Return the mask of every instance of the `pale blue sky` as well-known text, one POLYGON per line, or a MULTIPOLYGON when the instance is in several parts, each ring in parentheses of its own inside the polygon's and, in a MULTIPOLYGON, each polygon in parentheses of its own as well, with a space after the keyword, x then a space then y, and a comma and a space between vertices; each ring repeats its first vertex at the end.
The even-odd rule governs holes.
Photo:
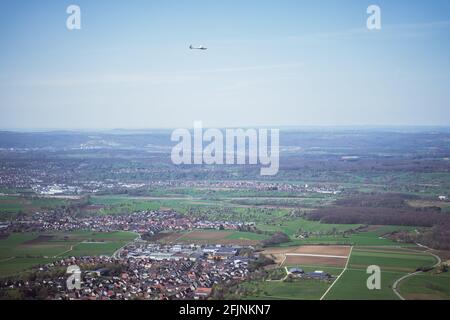
POLYGON ((224 1, 102 1, 39 1, 2 1, 0 16, 0 129, 78 129, 191 127, 195 119, 210 127, 247 126, 355 125, 450 125, 450 1, 363 0, 307 1, 224 1), (366 30, 366 10, 369 4, 378 4, 382 10, 382 31, 366 30), (82 31, 66 30, 66 7, 71 4, 80 5, 82 14, 82 31), (206 52, 188 50, 190 44, 208 46, 206 52))

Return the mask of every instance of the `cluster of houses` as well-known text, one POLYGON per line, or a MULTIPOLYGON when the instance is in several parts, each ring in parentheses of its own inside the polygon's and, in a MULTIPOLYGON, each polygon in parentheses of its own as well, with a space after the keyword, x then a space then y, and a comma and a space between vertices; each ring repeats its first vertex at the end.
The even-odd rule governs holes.
POLYGON ((117 181, 111 179, 99 180, 82 179, 78 176, 74 177, 74 171, 78 169, 75 166, 72 171, 64 165, 55 165, 50 162, 44 162, 40 161, 38 166, 35 165, 27 167, 18 167, 13 164, 10 164, 0 167, 0 186, 7 188, 20 188, 33 190, 36 194, 45 195, 78 195, 84 193, 95 193, 116 190, 135 190, 148 186, 144 183, 132 183, 117 181))
POLYGON ((244 281, 249 275, 248 265, 252 257, 238 255, 243 248, 227 247, 192 247, 176 246, 160 248, 150 246, 132 245, 123 250, 126 257, 118 260, 110 257, 87 257, 69 258, 39 267, 35 272, 35 277, 25 280, 4 280, 0 285, 0 290, 18 289, 22 292, 35 292, 44 288, 48 299, 114 300, 141 299, 174 300, 181 299, 206 299, 210 297, 216 284, 228 283, 232 281, 244 281), (79 266, 82 272, 80 288, 68 288, 67 283, 68 275, 60 271, 74 265, 79 266), (162 258, 158 253, 168 254, 166 258, 162 258), (194 259, 193 253, 199 254, 194 259), (55 277, 55 270, 59 271, 55 277))
POLYGON ((238 230, 243 227, 246 223, 229 221, 212 221, 191 217, 184 216, 172 211, 142 211, 124 215, 99 215, 77 216, 69 214, 63 210, 53 210, 48 212, 37 212, 31 215, 17 217, 8 224, 4 231, 15 232, 29 232, 64 231, 87 230, 95 232, 126 231, 131 231, 143 234, 156 234, 162 231, 175 231, 199 229, 211 229, 238 230))
MULTIPOLYGON (((21 188, 32 189, 36 194, 47 195, 77 195, 89 193, 94 194, 104 192, 110 192, 114 190, 128 190, 132 191, 157 187, 205 188, 212 189, 219 189, 265 191, 296 192, 308 192, 331 193, 340 192, 325 185, 318 185, 313 187, 302 184, 263 181, 241 180, 216 181, 190 180, 185 181, 173 180, 156 180, 148 182, 124 182, 113 179, 97 180, 93 180, 86 176, 85 179, 73 176, 74 170, 69 170, 64 166, 55 166, 50 163, 40 163, 43 167, 16 168, 14 165, 0 167, 0 186, 8 188, 21 188)), ((121 168, 119 169, 113 169, 110 173, 113 175, 133 174, 137 171, 143 172, 152 173, 151 169, 146 170, 141 168, 121 168)))
POLYGON ((78 187, 62 184, 58 184, 44 185, 36 184, 32 186, 32 190, 36 193, 42 195, 50 195, 77 194, 79 191, 78 187))
POLYGON ((297 184, 274 182, 266 182, 246 180, 244 181, 222 181, 218 182, 200 181, 156 181, 148 183, 128 183, 108 181, 87 181, 74 185, 67 185, 63 183, 55 184, 46 184, 38 180, 38 183, 30 183, 29 185, 37 194, 46 195, 69 195, 80 194, 84 192, 95 193, 108 191, 116 189, 123 190, 134 190, 155 187, 173 187, 196 188, 223 189, 235 189, 259 191, 302 192, 306 192, 326 194, 338 194, 341 190, 331 188, 327 185, 322 185, 310 186, 306 184, 297 184))
POLYGON ((319 185, 311 186, 307 184, 297 184, 278 182, 267 182, 263 181, 241 180, 216 181, 191 181, 152 181, 149 186, 156 187, 174 187, 197 188, 220 189, 241 189, 257 191, 269 191, 292 192, 309 192, 327 194, 335 194, 340 193, 341 187, 337 188, 332 188, 328 185, 319 185))

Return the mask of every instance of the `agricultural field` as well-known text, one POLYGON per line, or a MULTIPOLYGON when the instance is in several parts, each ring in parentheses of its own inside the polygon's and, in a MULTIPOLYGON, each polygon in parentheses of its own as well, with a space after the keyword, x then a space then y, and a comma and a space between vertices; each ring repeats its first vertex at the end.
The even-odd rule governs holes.
POLYGON ((0 196, 0 214, 4 217, 9 214, 25 213, 29 213, 41 209, 50 209, 60 207, 68 204, 71 202, 68 200, 56 198, 32 197, 28 197, 12 195, 4 196, 0 196))
POLYGON ((424 267, 431 267, 436 263, 436 259, 431 255, 426 253, 422 253, 401 248, 369 247, 355 247, 352 252, 347 268, 339 279, 333 286, 325 298, 333 300, 357 299, 364 300, 393 300, 398 299, 392 288, 395 281, 405 275, 414 272, 419 268, 424 267), (369 276, 366 271, 369 265, 376 265, 380 267, 381 271, 381 290, 368 290, 366 283, 369 276))
POLYGON ((337 197, 328 195, 326 196, 319 194, 318 195, 308 194, 298 195, 300 194, 286 195, 283 198, 283 194, 273 194, 270 196, 263 196, 261 194, 251 197, 244 197, 246 196, 229 198, 227 201, 235 205, 250 206, 256 207, 291 208, 301 209, 306 210, 329 205, 335 201, 337 197))
MULTIPOLYGON (((400 245, 405 246, 416 246, 413 244, 399 243, 387 237, 388 234, 398 231, 411 231, 416 229, 414 227, 392 226, 372 226, 368 228, 361 229, 354 232, 342 232, 347 225, 324 224, 317 222, 306 220, 307 224, 313 227, 316 222, 319 230, 324 226, 335 226, 336 229, 342 228, 341 231, 334 234, 328 234, 331 232, 324 231, 320 232, 316 231, 315 233, 313 230, 307 238, 299 239, 294 239, 290 242, 281 244, 280 246, 316 245, 341 245, 364 246, 396 246, 400 245)), ((349 228, 348 231, 354 230, 353 228, 349 228)))
POLYGON ((365 269, 370 265, 378 265, 383 270, 389 271, 410 272, 414 272, 417 268, 424 267, 431 267, 436 261, 434 257, 430 255, 413 251, 409 252, 401 250, 397 251, 391 250, 387 251, 382 249, 362 248, 354 248, 349 265, 349 268, 358 269, 365 269))
POLYGON ((296 280, 291 282, 275 281, 255 281, 245 282, 239 286, 239 298, 246 300, 318 300, 320 298, 330 285, 330 283, 326 281, 310 280, 296 280))
MULTIPOLYGON (((327 293, 328 286, 324 286, 321 281, 309 281, 304 288, 300 286, 306 280, 299 280, 292 282, 268 282, 275 285, 275 294, 267 289, 265 285, 252 283, 247 285, 253 295, 259 298, 264 298, 290 296, 300 299, 318 299, 324 294, 324 299, 335 300, 395 300, 400 298, 392 291, 394 282, 407 274, 415 272, 418 268, 431 267, 437 262, 435 257, 417 247, 381 246, 354 246, 350 254, 350 248, 343 246, 299 246, 301 247, 282 248, 278 247, 265 249, 262 253, 273 259, 282 268, 300 268, 307 272, 318 270, 324 271, 332 275, 336 278, 342 273, 341 277, 335 282, 327 293), (378 265, 381 269, 381 290, 368 290, 366 283, 369 276, 366 271, 369 265, 378 265), (309 294, 314 286, 317 293, 322 292, 319 298, 314 298, 309 294), (350 255, 346 269, 344 268, 348 259, 342 259, 344 264, 339 259, 350 255), (306 292, 301 292, 306 288, 306 292)), ((428 272, 415 275, 400 282, 399 291, 405 299, 449 299, 450 277, 448 273, 436 273, 435 269, 428 272)))
POLYGON ((160 209, 160 204, 155 201, 145 200, 137 200, 129 198, 125 196, 103 196, 99 197, 91 197, 89 201, 89 205, 99 206, 99 210, 95 213, 105 215, 114 214, 131 213, 136 211, 151 210, 156 210, 160 209))
POLYGON ((355 229, 361 226, 357 224, 329 224, 321 223, 317 221, 310 221, 303 218, 286 219, 279 221, 276 223, 270 224, 266 223, 258 224, 257 228, 263 231, 276 232, 283 232, 290 236, 290 237, 295 238, 298 233, 301 232, 311 233, 313 235, 331 233, 337 233, 350 230, 355 229))
POLYGON ((168 237, 165 237, 161 240, 166 243, 185 243, 208 244, 237 245, 254 245, 259 244, 259 242, 267 238, 267 236, 249 232, 232 231, 210 230, 192 230, 194 231, 173 234, 168 237))
POLYGON ((450 273, 437 273, 431 272, 429 273, 422 273, 406 279, 400 283, 399 290, 402 295, 408 300, 450 300, 450 273))
POLYGON ((83 231, 75 232, 28 233, 16 233, 0 240, 0 275, 5 276, 10 275, 27 269, 39 264, 48 263, 62 257, 96 255, 112 255, 115 251, 123 246, 137 237, 137 233, 125 232, 97 233, 83 231))
POLYGON ((319 300, 342 271, 350 253, 350 247, 346 246, 298 246, 300 247, 284 248, 275 247, 265 249, 262 254, 273 259, 280 266, 276 269, 272 269, 269 274, 285 275, 284 277, 274 280, 270 280, 266 278, 259 280, 248 281, 241 284, 235 289, 243 299, 268 299, 275 300, 279 299, 292 300, 319 300), (323 280, 288 278, 287 272, 291 267, 301 268, 305 272, 313 272, 319 270, 329 273, 333 278, 329 280, 323 280))
POLYGON ((347 246, 319 246, 312 245, 308 246, 303 246, 279 248, 268 248, 261 252, 266 256, 273 258, 276 263, 283 266, 288 266, 297 265, 302 267, 307 266, 322 266, 343 268, 345 265, 349 256, 351 247, 347 246))
POLYGON ((364 269, 350 269, 345 271, 341 277, 332 288, 326 296, 325 299, 330 300, 394 300, 398 299, 392 289, 392 284, 406 273, 391 271, 381 271, 381 290, 368 290, 366 284, 367 279, 369 276, 364 269))

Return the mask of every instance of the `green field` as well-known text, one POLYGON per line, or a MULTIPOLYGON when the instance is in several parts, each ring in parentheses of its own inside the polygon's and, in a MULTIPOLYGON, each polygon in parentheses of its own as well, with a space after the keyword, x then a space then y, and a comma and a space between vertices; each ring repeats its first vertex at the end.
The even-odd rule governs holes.
POLYGON ((71 202, 68 200, 56 198, 33 197, 15 196, 0 196, 0 214, 5 217, 8 214, 27 213, 32 212, 36 210, 43 209, 48 209, 60 207, 66 205, 71 202))
POLYGON ((255 240, 260 241, 266 239, 267 237, 268 236, 249 232, 233 232, 232 234, 226 237, 226 239, 232 239, 239 240, 237 239, 255 240))
POLYGON ((349 230, 354 229, 360 227, 360 225, 352 224, 345 225, 343 224, 327 224, 321 223, 317 221, 311 221, 301 218, 296 218, 279 222, 276 224, 258 224, 257 228, 264 231, 280 231, 285 233, 291 237, 294 237, 300 230, 304 232, 320 233, 333 232, 333 231, 340 232, 349 230))
MULTIPOLYGON (((287 300, 319 300, 331 284, 333 281, 325 281, 305 279, 293 279, 289 281, 283 280, 287 274, 284 267, 278 269, 270 271, 269 274, 274 274, 278 275, 276 280, 266 280, 269 279, 276 279, 271 276, 261 280, 246 281, 240 284, 236 289, 239 293, 239 296, 235 297, 228 297, 248 300, 260 299, 265 300, 269 299, 274 300, 282 299, 287 300)), ((336 277, 341 273, 342 268, 315 266, 303 266, 294 265, 290 266, 287 266, 288 269, 292 267, 300 267, 306 272, 312 272, 318 270, 324 271, 336 277)))
POLYGON ((426 254, 410 252, 412 253, 400 252, 385 252, 381 249, 372 251, 366 251, 369 249, 361 249, 355 248, 352 253, 349 265, 349 268, 366 268, 371 265, 378 265, 383 270, 405 272, 413 272, 420 267, 431 267, 436 262, 433 256, 426 254))
POLYGON ((240 285, 239 290, 243 292, 240 297, 245 300, 265 299, 276 300, 318 300, 320 298, 330 285, 330 283, 325 281, 311 280, 295 280, 291 282, 275 281, 255 281, 245 282, 240 285))
POLYGON ((398 299, 392 289, 392 285, 396 280, 420 267, 431 266, 436 262, 434 257, 428 254, 409 251, 391 249, 385 250, 385 248, 359 248, 357 247, 353 249, 347 269, 326 296, 326 299, 337 300, 351 299, 370 300, 387 300, 398 299), (371 265, 376 265, 380 267, 381 271, 381 290, 369 290, 366 284, 369 274, 366 273, 367 267, 371 265))
POLYGON ((416 275, 408 278, 401 282, 399 286, 399 290, 403 297, 409 300, 419 299, 420 300, 432 299, 433 300, 450 300, 450 274, 449 272, 437 274, 430 272, 416 275))
POLYGON ((398 278, 402 277, 405 273, 388 271, 381 271, 381 290, 368 290, 366 284, 367 279, 369 276, 366 272, 366 270, 358 269, 349 269, 351 270, 346 270, 342 276, 326 296, 325 299, 330 300, 394 300, 398 298, 394 293, 391 286, 398 278))
POLYGON ((305 231, 309 231, 311 232, 308 238, 300 239, 294 239, 288 243, 281 244, 281 246, 292 246, 318 244, 321 245, 342 245, 365 246, 396 246, 400 245, 405 246, 416 246, 413 244, 401 244, 385 237, 384 236, 395 231, 406 230, 410 231, 415 229, 414 227, 392 226, 380 226, 371 231, 363 231, 349 232, 345 234, 341 231, 352 230, 360 225, 343 225, 323 224, 319 222, 305 220, 301 221, 297 220, 296 222, 301 224, 305 231), (334 234, 328 234, 333 228, 338 232, 334 234))
POLYGON ((31 233, 11 234, 8 238, 0 240, 0 275, 5 276, 19 272, 37 265, 50 262, 59 258, 71 256, 106 255, 110 255, 119 248, 136 238, 136 234, 129 232, 96 233, 84 231, 79 231, 75 232, 31 233))
POLYGON ((107 215, 112 214, 133 213, 131 212, 150 210, 156 210, 160 209, 160 204, 154 201, 144 200, 137 200, 131 199, 125 196, 102 196, 98 197, 91 197, 88 204, 97 205, 103 205, 104 207, 98 210, 98 214, 105 214, 107 215))
MULTIPOLYGON (((382 247, 354 247, 346 270, 326 295, 324 299, 331 300, 394 300, 398 299, 391 287, 397 279, 411 272, 415 272, 417 268, 434 265, 436 261, 432 255, 413 251, 407 247, 403 248, 395 246, 386 246, 382 247), (369 290, 366 283, 369 276, 366 272, 368 265, 378 265, 381 269, 381 290, 369 290)), ((310 299, 319 300, 331 284, 325 281, 309 280, 300 280, 290 281, 249 281, 241 284, 232 292, 238 292, 245 299, 310 299)), ((436 274, 427 273, 409 278, 400 284, 400 292, 408 299, 421 298, 440 299, 450 299, 450 273, 436 274)), ((286 268, 297 267, 301 268, 306 272, 322 270, 336 277, 341 274, 343 268, 322 266, 290 265, 286 268)))
MULTIPOLYGON (((191 232, 178 232, 179 236, 175 242, 185 242, 210 243, 219 243, 223 242, 232 243, 231 239, 232 240, 236 240, 236 244, 240 241, 260 241, 269 237, 263 234, 259 234, 251 232, 247 232, 227 230, 200 229, 191 232)), ((164 237, 161 242, 165 242, 164 237)))
POLYGON ((309 238, 301 239, 296 239, 289 242, 281 244, 280 246, 287 246, 310 245, 314 244, 323 245, 346 245, 369 246, 394 246, 399 244, 389 239, 383 238, 372 232, 360 232, 358 233, 354 233, 347 236, 339 235, 326 235, 310 236, 309 238))

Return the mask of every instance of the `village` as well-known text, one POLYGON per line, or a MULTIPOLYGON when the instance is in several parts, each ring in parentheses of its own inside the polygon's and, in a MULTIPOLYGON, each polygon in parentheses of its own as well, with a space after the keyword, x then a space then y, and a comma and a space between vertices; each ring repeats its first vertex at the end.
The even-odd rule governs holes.
POLYGON ((76 216, 70 215, 66 211, 51 210, 44 212, 37 212, 31 215, 18 217, 8 222, 2 222, 1 232, 37 232, 60 231, 88 230, 95 232, 130 231, 151 236, 163 231, 178 231, 198 229, 237 230, 244 228, 250 228, 252 224, 250 223, 227 221, 211 221, 204 219, 195 218, 183 216, 173 211, 139 211, 124 215, 100 215, 76 216))
POLYGON ((24 279, 6 279, 0 285, 0 290, 18 289, 26 295, 35 296, 41 294, 47 299, 66 300, 70 299, 85 300, 117 300, 140 299, 175 300, 184 299, 200 300, 207 299, 212 295, 214 285, 243 281, 248 277, 250 263, 258 258, 252 247, 232 246, 210 246, 184 245, 162 246, 138 239, 133 243, 127 246, 115 257, 76 257, 66 258, 37 268, 31 277, 24 279), (69 289, 67 282, 68 276, 65 272, 69 266, 78 266, 81 270, 81 283, 79 289, 69 289))

